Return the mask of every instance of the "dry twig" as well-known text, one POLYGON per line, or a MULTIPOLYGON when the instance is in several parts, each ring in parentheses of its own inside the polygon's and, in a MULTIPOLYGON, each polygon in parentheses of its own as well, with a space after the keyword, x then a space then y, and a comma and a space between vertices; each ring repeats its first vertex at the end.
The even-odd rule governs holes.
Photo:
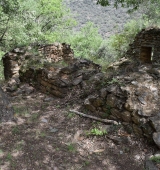
POLYGON ((93 116, 82 113, 75 110, 70 110, 70 112, 72 112, 82 116, 85 117, 96 120, 102 122, 110 124, 117 124, 119 123, 113 120, 103 119, 93 116))

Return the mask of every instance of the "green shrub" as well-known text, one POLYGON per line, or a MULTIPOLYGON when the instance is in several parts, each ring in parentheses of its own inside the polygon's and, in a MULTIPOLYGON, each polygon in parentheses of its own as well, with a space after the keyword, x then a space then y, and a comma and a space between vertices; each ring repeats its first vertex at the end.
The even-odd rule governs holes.
POLYGON ((124 56, 125 52, 128 50, 129 46, 133 41, 136 35, 144 26, 144 23, 143 25, 142 21, 131 20, 131 21, 127 23, 124 27, 124 29, 121 33, 113 35, 107 40, 101 48, 103 47, 104 49, 104 45, 107 46, 106 51, 106 58, 112 58, 109 60, 114 61, 124 56))
POLYGON ((149 159, 152 161, 158 163, 160 163, 160 156, 154 156, 149 159))
POLYGON ((74 51, 75 56, 80 57, 91 59, 93 58, 95 54, 98 50, 103 40, 102 36, 98 33, 98 29, 95 27, 93 23, 89 22, 79 31, 74 33, 75 34, 71 33, 70 34, 67 40, 66 38, 67 43, 71 44, 72 47, 74 51))

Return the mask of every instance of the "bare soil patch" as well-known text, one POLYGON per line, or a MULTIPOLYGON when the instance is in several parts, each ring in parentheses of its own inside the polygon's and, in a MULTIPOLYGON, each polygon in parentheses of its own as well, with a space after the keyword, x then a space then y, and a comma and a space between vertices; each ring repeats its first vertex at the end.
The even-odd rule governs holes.
POLYGON ((74 114, 68 111, 79 107, 76 101, 71 104, 66 104, 66 99, 60 99, 45 95, 37 91, 29 95, 19 95, 10 97, 13 106, 15 111, 15 122, 1 123, 0 126, 0 169, 3 170, 130 170, 143 170, 145 157, 146 155, 150 155, 156 151, 156 148, 149 144, 145 139, 136 138, 133 134, 130 134, 124 130, 122 125, 109 125, 91 120, 74 114), (92 133, 94 129, 99 129, 104 130, 108 133, 101 135, 92 133))

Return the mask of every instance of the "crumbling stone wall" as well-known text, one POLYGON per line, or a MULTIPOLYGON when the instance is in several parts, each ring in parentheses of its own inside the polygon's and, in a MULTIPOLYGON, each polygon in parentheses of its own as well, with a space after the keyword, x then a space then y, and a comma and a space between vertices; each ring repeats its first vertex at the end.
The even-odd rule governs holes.
POLYGON ((144 29, 136 35, 136 36, 133 43, 130 45, 130 49, 128 50, 127 55, 129 57, 133 56, 133 60, 136 59, 140 60, 141 62, 146 63, 156 62, 160 61, 160 29, 158 28, 147 28, 149 29, 144 29))
POLYGON ((106 85, 105 85, 96 94, 92 94, 87 97, 84 102, 84 107, 90 111, 90 113, 99 117, 121 121, 128 131, 132 131, 139 136, 144 136, 150 139, 153 139, 160 149, 160 104, 160 67, 154 67, 150 65, 141 65, 137 67, 135 72, 131 71, 127 73, 119 75, 115 75, 110 81, 108 80, 106 85))
POLYGON ((26 71, 26 72, 21 74, 20 79, 23 82, 27 82, 31 84, 34 82, 33 86, 35 86, 42 91, 42 92, 51 94, 55 96, 60 97, 62 98, 66 96, 72 86, 77 86, 90 77, 101 71, 100 70, 99 65, 95 64, 92 62, 88 60, 84 59, 80 59, 69 65, 64 67, 62 66, 57 67, 57 66, 46 68, 38 69, 38 70, 31 68, 26 71))
POLYGON ((100 66, 86 59, 77 59, 73 58, 73 51, 70 47, 70 45, 64 44, 57 43, 49 45, 42 45, 26 47, 18 48, 13 49, 12 51, 8 53, 3 57, 4 71, 5 78, 10 80, 7 89, 8 91, 13 92, 18 88, 21 82, 26 82, 35 87, 39 89, 45 93, 51 94, 58 97, 65 97, 70 88, 70 87, 78 85, 90 77, 99 72, 100 72, 101 68, 100 66), (34 65, 31 63, 34 62, 34 65), (43 62, 43 65, 40 63, 43 62))
MULTIPOLYGON (((19 71, 21 68, 21 67, 25 65, 25 61, 27 60, 31 60, 41 55, 41 58, 44 58, 43 57, 49 62, 55 63, 60 61, 62 60, 68 63, 69 62, 73 59, 74 54, 72 49, 69 47, 71 46, 64 43, 63 44, 57 43, 53 43, 55 44, 41 45, 32 45, 28 47, 22 47, 16 48, 9 52, 5 54, 3 58, 4 72, 5 79, 8 79, 14 77, 19 77, 19 71)), ((38 62, 37 60, 37 64, 41 62, 40 57, 38 62)))

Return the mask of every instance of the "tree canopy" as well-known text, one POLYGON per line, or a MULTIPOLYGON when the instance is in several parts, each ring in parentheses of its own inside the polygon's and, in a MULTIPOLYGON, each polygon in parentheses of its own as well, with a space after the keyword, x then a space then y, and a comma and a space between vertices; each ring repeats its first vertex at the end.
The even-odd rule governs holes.
POLYGON ((62 3, 62 0, 26 0, 28 1, 22 0, 1 0, 0 3, 0 46, 2 51, 5 51, 10 49, 17 45, 23 45, 27 43, 32 43, 45 42, 50 36, 59 27, 66 27, 71 24, 71 19, 66 17, 65 18, 67 12, 65 8, 62 3))
POLYGON ((114 1, 106 0, 97 0, 97 4, 101 4, 103 6, 107 6, 111 4, 111 2, 113 2, 115 7, 119 7, 118 6, 120 3, 122 7, 130 7, 134 9, 137 9, 142 3, 146 2, 155 3, 160 1, 158 0, 112 0, 114 1))

